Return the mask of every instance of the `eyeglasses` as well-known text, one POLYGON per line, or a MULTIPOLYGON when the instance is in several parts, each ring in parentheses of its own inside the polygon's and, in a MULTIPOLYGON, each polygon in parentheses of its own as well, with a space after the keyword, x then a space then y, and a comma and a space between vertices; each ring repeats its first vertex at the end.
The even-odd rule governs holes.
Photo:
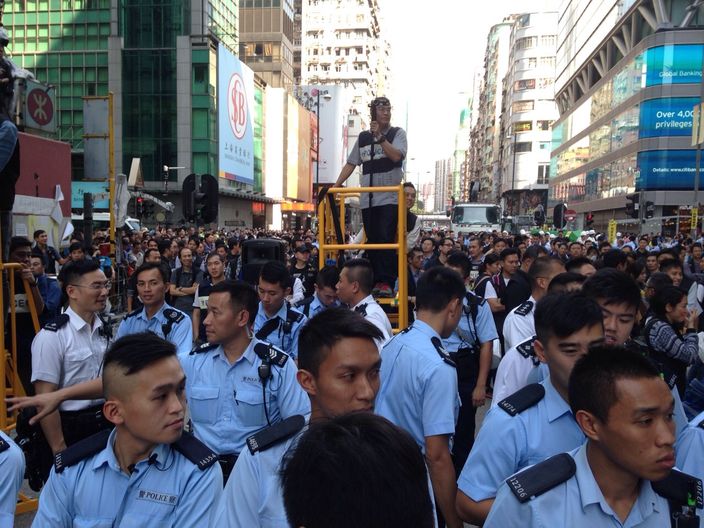
POLYGON ((96 291, 100 291, 104 289, 110 290, 112 286, 112 281, 107 281, 105 282, 100 282, 92 283, 88 285, 73 284, 69 284, 69 285, 77 287, 87 288, 96 291))

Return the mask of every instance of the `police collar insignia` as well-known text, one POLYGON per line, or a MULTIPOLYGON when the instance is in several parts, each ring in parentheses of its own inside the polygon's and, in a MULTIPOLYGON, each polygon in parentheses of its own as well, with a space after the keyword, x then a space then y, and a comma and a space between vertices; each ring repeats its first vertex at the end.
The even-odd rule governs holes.
POLYGON ((354 310, 356 313, 360 313, 363 317, 366 317, 367 313, 366 310, 368 303, 364 303, 354 308, 354 310))
POLYGON ((437 352, 444 362, 456 368, 455 362, 451 359, 450 355, 446 352, 442 346, 441 340, 438 337, 434 336, 431 338, 431 342, 435 348, 437 352))

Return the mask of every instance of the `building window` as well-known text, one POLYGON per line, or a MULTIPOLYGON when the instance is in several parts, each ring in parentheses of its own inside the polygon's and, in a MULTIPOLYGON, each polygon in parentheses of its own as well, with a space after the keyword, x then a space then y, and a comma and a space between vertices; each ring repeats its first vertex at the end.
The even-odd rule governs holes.
POLYGON ((537 37, 533 36, 529 37, 525 37, 521 38, 516 41, 516 48, 520 50, 529 49, 535 47, 537 44, 537 37))
POLYGON ((540 60, 540 65, 544 67, 547 67, 554 68, 556 63, 555 60, 556 60, 554 56, 549 56, 547 57, 541 57, 540 60))
POLYGON ((532 129, 532 122, 530 121, 520 121, 522 122, 518 122, 514 123, 513 128, 513 134, 517 133, 531 131, 532 129))
POLYGON ((551 121, 541 120, 537 122, 537 126, 538 130, 545 131, 546 131, 550 130, 551 126, 551 121))
POLYGON ((526 27, 530 25, 530 14, 525 14, 520 16, 518 20, 518 24, 520 28, 526 27))
POLYGON ((517 113, 531 111, 534 109, 534 100, 525 100, 523 101, 517 101, 512 104, 512 112, 517 113))
POLYGON ((553 85, 554 81, 554 79, 550 78, 541 78, 539 79, 538 80, 538 88, 540 89, 547 88, 553 85))
POLYGON ((532 142, 516 142, 515 145, 515 151, 516 153, 520 153, 531 152, 532 150, 532 142))
POLYGON ((550 168, 549 164, 542 164, 538 166, 538 171, 537 184, 549 184, 549 172, 550 168))
POLYGON ((535 83, 536 83, 535 79, 524 79, 515 81, 514 86, 514 91, 522 91, 531 89, 535 89, 535 83))
POLYGON ((549 150, 550 148, 550 142, 539 142, 539 150, 549 150))
POLYGON ((541 46, 555 46, 556 44, 556 35, 544 35, 540 37, 540 42, 541 46))

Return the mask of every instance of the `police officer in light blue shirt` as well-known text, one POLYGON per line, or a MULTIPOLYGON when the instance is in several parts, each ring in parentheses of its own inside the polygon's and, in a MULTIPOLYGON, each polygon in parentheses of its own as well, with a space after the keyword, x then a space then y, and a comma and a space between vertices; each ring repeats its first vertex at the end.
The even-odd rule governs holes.
POLYGON ((550 375, 539 384, 528 386, 502 401, 488 412, 458 481, 457 507, 462 519, 475 524, 483 523, 502 481, 522 468, 539 462, 552 455, 576 448, 584 442, 584 436, 574 419, 567 402, 567 381, 575 361, 592 346, 603 341, 602 312, 596 303, 578 294, 555 294, 544 297, 537 305, 535 316, 537 338, 534 344, 536 354, 541 361, 547 363, 550 375))
POLYGON ((226 481, 237 458, 245 447, 246 438, 261 429, 293 415, 306 414, 311 410, 308 399, 296 380, 297 367, 288 355, 268 343, 252 338, 250 318, 257 308, 257 294, 249 284, 241 281, 224 281, 212 286, 208 301, 208 314, 204 323, 209 342, 180 357, 187 379, 187 395, 194 435, 217 452, 226 481))
POLYGON ((485 524, 486 528, 523 528, 568 526, 572 528, 587 528, 613 526, 655 528, 674 526, 692 526, 694 509, 687 503, 698 495, 701 502, 701 482, 673 469, 675 458, 674 450, 675 430, 672 414, 674 399, 656 368, 640 354, 623 349, 600 346, 593 349, 575 365, 569 380, 569 398, 572 412, 587 438, 584 445, 568 453, 558 454, 507 479, 501 487, 485 524), (670 524, 673 514, 679 515, 678 522, 670 524), (672 511, 667 499, 672 501, 672 511))
POLYGON ((0 431, 0 475, 3 475, 0 479, 0 528, 12 528, 14 521, 15 511, 17 503, 17 498, 24 478, 25 464, 24 456, 20 447, 8 436, 4 432, 0 431))
POLYGON ((409 432, 430 461, 430 476, 436 496, 436 503, 449 526, 462 526, 454 510, 455 486, 455 472, 450 454, 449 441, 455 430, 455 424, 459 408, 458 382, 454 364, 443 348, 441 340, 448 337, 455 329, 463 313, 463 301, 466 291, 461 277, 455 271, 442 267, 433 267, 425 272, 419 280, 416 289, 416 321, 408 328, 388 342, 382 350, 381 388, 377 400, 377 413, 409 432))
POLYGON ((310 297, 296 303, 295 308, 303 313, 309 319, 328 308, 339 306, 336 289, 336 285, 339 280, 339 272, 335 266, 325 266, 318 272, 314 286, 314 294, 310 297))
MULTIPOLYGON (((677 466, 681 471, 694 476, 700 479, 704 479, 704 411, 694 418, 682 432, 678 435, 676 443, 676 456, 677 466)), ((699 509, 698 514, 702 520, 701 525, 704 528, 704 510, 699 509)), ((673 395, 678 394, 675 390, 673 395)))
MULTIPOLYGON (((331 308, 312 318, 301 331, 298 381, 307 393, 311 408, 310 419, 317 421, 352 412, 372 412, 379 385, 379 370, 381 361, 376 341, 382 338, 381 330, 358 314, 345 308, 331 308), (340 374, 350 381, 343 383, 335 383, 340 374)), ((304 418, 291 417, 254 435, 238 459, 233 473, 226 486, 217 508, 213 526, 223 526, 257 528, 289 528, 284 508, 279 476, 279 471, 282 459, 292 449, 303 430, 304 418)))
POLYGON ((144 263, 135 272, 138 295, 144 305, 142 309, 136 310, 128 314, 120 324, 117 334, 117 338, 133 334, 149 331, 172 342, 176 347, 179 354, 186 354, 192 349, 193 337, 191 320, 185 313, 172 307, 165 303, 165 296, 169 286, 169 278, 165 276, 165 272, 158 263, 144 263))
POLYGON ((290 294, 292 281, 291 276, 283 263, 278 261, 270 261, 263 266, 259 277, 258 290, 260 301, 258 311, 254 323, 254 331, 257 338, 268 342, 278 347, 294 359, 296 359, 298 352, 298 335, 307 318, 299 311, 291 307, 284 299, 290 294))
POLYGON ((42 491, 33 527, 154 526, 165 527, 208 526, 222 487, 222 475, 213 452, 193 436, 182 432, 186 408, 185 395, 186 380, 173 345, 151 333, 126 336, 115 342, 105 357, 103 380, 105 397, 104 414, 116 427, 111 431, 105 431, 75 444, 57 455, 50 477, 42 491))

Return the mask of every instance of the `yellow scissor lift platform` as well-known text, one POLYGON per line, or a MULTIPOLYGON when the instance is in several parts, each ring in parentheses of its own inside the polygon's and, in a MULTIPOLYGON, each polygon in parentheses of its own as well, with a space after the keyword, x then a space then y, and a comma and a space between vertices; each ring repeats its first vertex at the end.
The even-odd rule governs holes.
MULTIPOLYGON (((15 428, 14 416, 8 416, 6 398, 16 396, 26 396, 25 392, 17 371, 17 337, 16 310, 14 301, 16 280, 15 273, 23 268, 20 263, 4 263, 0 262, 0 272, 4 280, 8 282, 8 295, 6 300, 0 293, 0 327, 2 331, 2 336, 6 336, 5 319, 6 310, 5 301, 9 302, 10 322, 10 349, 6 349, 6 342, 4 337, 1 344, 2 350, 2 357, 0 361, 0 401, 0 429, 7 433, 15 428)), ((38 509, 38 499, 29 497, 20 491, 16 511, 17 515, 38 509)), ((39 319, 32 294, 27 294, 27 301, 35 332, 39 332, 39 319)), ((24 280, 25 292, 30 292, 28 281, 24 280)))
POLYGON ((398 186, 370 187, 358 187, 354 188, 336 187, 329 188, 325 199, 318 204, 318 231, 319 253, 319 268, 323 267, 328 259, 336 259, 335 254, 340 251, 355 250, 396 250, 398 263, 398 294, 396 298, 379 297, 375 299, 379 304, 397 308, 397 314, 387 312, 395 334, 408 326, 408 307, 406 247, 406 212, 403 185, 398 186), (339 217, 339 225, 340 233, 344 238, 345 228, 345 196, 367 192, 394 192, 398 194, 397 243, 372 244, 368 243, 354 244, 345 244, 343 240, 338 240, 338 234, 335 224, 335 216, 339 217), (340 213, 336 215, 330 200, 335 204, 336 211, 340 213))

